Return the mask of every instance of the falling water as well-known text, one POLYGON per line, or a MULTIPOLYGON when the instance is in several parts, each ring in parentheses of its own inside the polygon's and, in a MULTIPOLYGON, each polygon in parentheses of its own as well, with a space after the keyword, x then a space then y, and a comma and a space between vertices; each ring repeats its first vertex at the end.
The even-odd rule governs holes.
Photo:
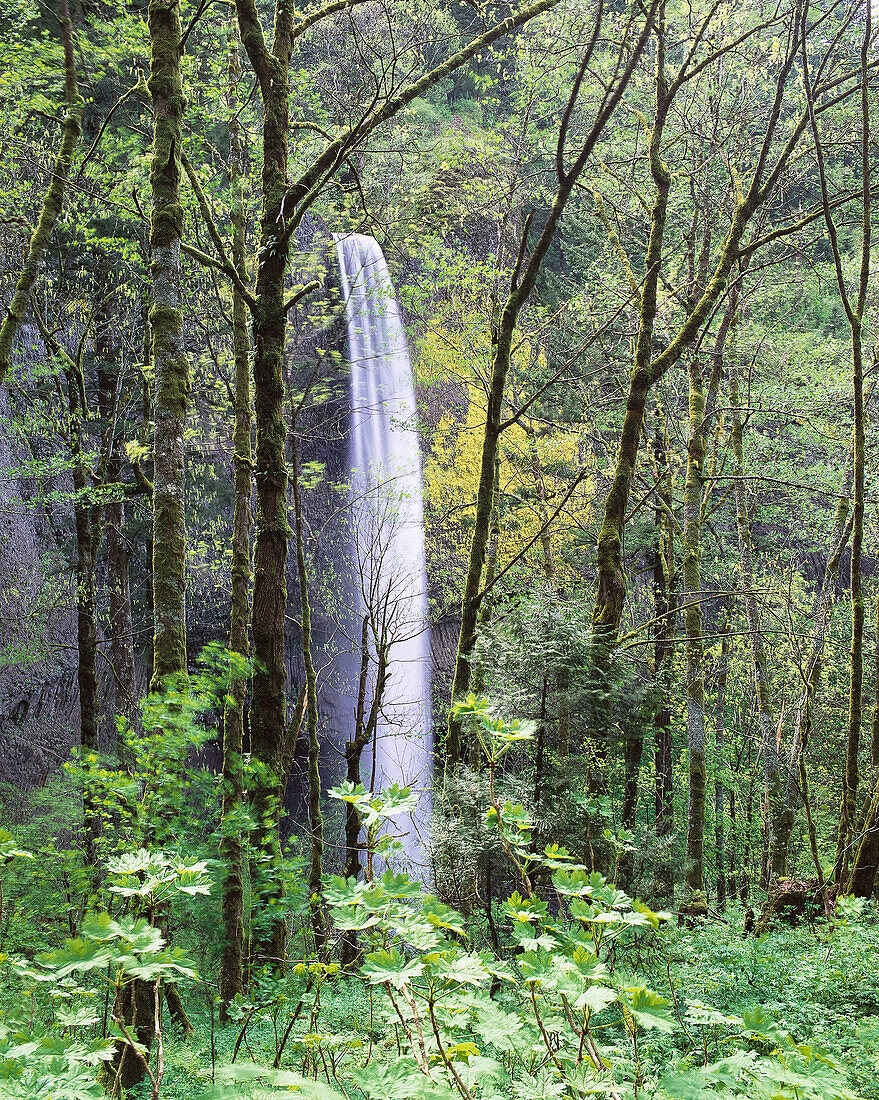
MULTIPOLYGON (((430 691, 422 480, 412 371, 405 336, 387 265, 378 242, 365 234, 336 235, 336 241, 346 313, 350 366, 350 541, 352 632, 357 640, 364 615, 370 615, 375 633, 389 641, 389 672, 373 755, 364 754, 361 770, 364 784, 377 792, 394 782, 419 792, 419 803, 410 820, 398 822, 397 832, 410 831, 402 845, 409 864, 423 864, 425 832, 429 820, 432 747, 430 740, 430 691)), ((375 658, 375 636, 370 647, 375 658)))

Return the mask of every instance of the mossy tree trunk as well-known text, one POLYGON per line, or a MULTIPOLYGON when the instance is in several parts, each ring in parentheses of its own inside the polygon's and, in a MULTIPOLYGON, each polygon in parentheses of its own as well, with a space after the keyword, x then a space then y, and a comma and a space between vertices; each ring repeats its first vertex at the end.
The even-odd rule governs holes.
POLYGON ((648 393, 655 380, 651 367, 653 332, 657 308, 657 293, 662 261, 667 206, 671 180, 670 174, 662 159, 661 149, 665 123, 671 99, 666 79, 665 52, 665 0, 659 6, 656 23, 655 108, 649 143, 649 163, 655 191, 650 220, 650 229, 640 304, 638 329, 630 387, 620 439, 616 468, 606 500, 604 515, 598 538, 598 591, 593 619, 598 654, 606 653, 616 636, 626 594, 626 584, 622 567, 624 522, 631 482, 634 472, 648 393))
POLYGON ((869 795, 861 834, 858 838, 851 871, 845 892, 858 897, 869 898, 873 896, 879 867, 879 780, 877 778, 869 795))
MULTIPOLYGON (((187 679, 185 604, 185 489, 184 440, 190 388, 189 366, 184 347, 180 257, 183 216, 179 187, 184 101, 181 66, 182 36, 179 6, 175 0, 150 0, 148 8, 150 75, 148 82, 153 118, 153 139, 150 181, 152 203, 149 235, 151 288, 149 318, 154 385, 151 412, 154 428, 152 587, 154 627, 152 689, 158 689, 167 682, 187 679)), ((113 1012, 128 1024, 157 1018, 153 983, 139 978, 122 989, 113 1012)), ((128 1045, 120 1042, 114 1063, 119 1083, 126 1088, 139 1083, 145 1075, 145 1064, 128 1045)), ((190 1027, 175 989, 170 982, 167 997, 173 1015, 190 1027)), ((137 1025, 137 1038, 148 1050, 152 1041, 152 1027, 137 1025)))
POLYGON ((698 356, 693 355, 689 365, 689 438, 687 448, 687 469, 684 490, 684 528, 682 552, 683 601, 686 650, 686 682, 689 783, 685 876, 687 910, 695 912, 705 909, 704 856, 705 805, 707 784, 701 576, 701 535, 703 467, 705 455, 704 426, 705 395, 698 356))
MULTIPOLYGON (((279 0, 275 7, 274 37, 270 47, 266 41, 255 4, 250 0, 237 0, 236 8, 241 38, 259 85, 263 106, 261 215, 255 300, 252 311, 254 406, 256 434, 255 466, 256 500, 254 574, 252 619, 254 669, 250 718, 251 749, 265 770, 255 784, 253 802, 257 823, 255 842, 262 858, 273 862, 279 854, 277 827, 279 776, 275 773, 285 734, 285 652, 286 566, 290 533, 287 502, 286 427, 283 412, 284 386, 283 369, 286 323, 284 297, 289 247, 284 208, 287 188, 290 99, 289 70, 295 12, 290 0, 279 0)), ((262 920, 254 927, 253 958, 280 964, 284 955, 284 925, 280 919, 262 920)), ((278 875, 269 872, 260 876, 256 891, 259 907, 266 909, 280 901, 283 891, 278 875)))
POLYGON ((38 222, 30 240, 26 257, 13 294, 12 300, 0 325, 0 385, 4 381, 10 368, 15 339, 28 311, 33 290, 39 276, 41 264, 63 206, 64 197, 75 153, 81 137, 84 102, 78 88, 74 48, 74 38, 67 0, 59 0, 59 22, 64 60, 66 114, 62 126, 62 138, 38 222))
MULTIPOLYGON (((685 882, 689 895, 685 904, 689 914, 704 912, 706 905, 704 870, 704 839, 707 784, 704 671, 704 642, 702 613, 701 538, 710 490, 710 480, 706 463, 706 427, 714 416, 718 419, 714 434, 716 442, 720 432, 717 400, 724 363, 725 344, 734 322, 738 301, 738 280, 732 288, 714 343, 711 372, 706 395, 698 353, 692 355, 689 364, 689 435, 684 493, 684 519, 682 576, 684 592, 684 618, 686 634, 689 788, 685 882)), ((704 285, 711 234, 711 217, 706 211, 700 261, 695 264, 695 232, 693 237, 694 257, 690 297, 694 302, 704 285)))
POLYGON ((729 669, 729 610, 727 606, 721 629, 721 648, 717 673, 715 723, 716 776, 714 786, 716 887, 718 909, 723 911, 726 905, 727 885, 724 788, 721 776, 728 774, 729 770, 725 757, 726 747, 726 697, 729 669))
POLYGON ((187 670, 185 607, 185 490, 184 437, 190 390, 189 366, 183 343, 180 249, 184 214, 180 199, 180 162, 184 100, 181 69, 181 22, 177 0, 150 0, 148 14, 151 56, 148 85, 153 105, 153 142, 150 178, 152 201, 149 244, 152 287, 150 310, 154 388, 152 411, 154 423, 153 564, 153 607, 154 623, 153 688, 160 686, 168 677, 185 677, 187 670))
MULTIPOLYGON (((245 928, 241 818, 244 807, 243 753, 244 749, 244 708, 248 678, 237 674, 230 683, 223 719, 223 829, 222 852, 225 865, 222 900, 224 943, 220 966, 221 1019, 228 1019, 228 1005, 244 988, 245 928)), ((250 371, 250 342, 247 329, 247 306, 236 285, 232 287, 232 341, 234 361, 234 426, 233 444, 234 508, 231 571, 231 602, 230 651, 247 659, 249 653, 249 634, 251 578, 250 533, 253 459, 251 437, 252 421, 250 371)), ((238 115, 240 105, 238 91, 241 74, 236 26, 232 20, 228 29, 228 80, 227 101, 230 144, 230 220, 232 232, 232 261, 242 281, 246 283, 246 222, 244 204, 244 149, 238 115)))
POLYGON ((675 569, 674 523, 672 513, 672 477, 666 427, 666 411, 657 400, 653 450, 659 485, 655 515, 655 542, 652 553, 653 603, 654 624, 651 631, 654 650, 653 673, 657 698, 654 716, 655 816, 656 837, 666 845, 656 856, 656 897, 671 902, 673 895, 674 874, 669 843, 674 830, 674 803, 670 687, 675 641, 676 600, 674 587, 675 569))
MULTIPOLYGON (((861 830, 855 840, 855 854, 849 879, 845 892, 860 897, 868 898, 873 896, 879 864, 879 777, 876 777, 865 801, 861 830)), ((874 768, 879 766, 879 594, 876 600, 876 637, 874 663, 874 696, 871 726, 871 762, 874 768)))

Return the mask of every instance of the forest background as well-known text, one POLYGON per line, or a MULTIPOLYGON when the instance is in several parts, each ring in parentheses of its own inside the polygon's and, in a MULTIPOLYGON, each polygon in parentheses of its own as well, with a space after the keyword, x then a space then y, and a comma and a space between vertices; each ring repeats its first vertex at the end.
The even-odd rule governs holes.
POLYGON ((335 0, 300 13, 286 1, 45 5, 9 0, 0 12, 2 133, 0 395, 3 480, 0 705, 2 804, 0 1096, 357 1096, 876 1096, 875 878, 879 857, 879 613, 870 453, 874 375, 873 163, 877 59, 871 9, 852 3, 594 5, 576 0, 521 5, 335 0), (332 233, 374 235, 391 268, 413 355, 424 475, 436 757, 432 819, 410 879, 399 834, 414 793, 371 790, 366 762, 393 684, 404 622, 392 582, 370 586, 382 536, 362 550, 363 629, 351 631, 339 602, 335 548, 350 523, 346 339, 332 233), (361 669, 351 740, 334 746, 333 661, 346 654, 361 669))

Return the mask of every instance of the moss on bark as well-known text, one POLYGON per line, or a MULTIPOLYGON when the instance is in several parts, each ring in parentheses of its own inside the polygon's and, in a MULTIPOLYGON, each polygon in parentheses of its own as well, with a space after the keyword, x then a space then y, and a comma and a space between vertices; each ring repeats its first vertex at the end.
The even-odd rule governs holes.
POLYGON ((148 85, 153 106, 153 142, 150 178, 152 203, 150 233, 150 262, 152 281, 150 320, 154 379, 153 584, 154 631, 153 688, 158 687, 168 676, 186 676, 187 666, 185 588, 185 476, 184 437, 190 390, 189 367, 183 344, 183 318, 181 301, 180 242, 183 212, 180 203, 180 157, 184 105, 181 69, 181 28, 178 4, 172 0, 150 0, 148 15, 151 55, 148 85))
MULTIPOLYGON (((253 457, 251 439, 252 418, 250 372, 250 342, 247 329, 247 309, 239 289, 233 286, 232 333, 235 377, 234 400, 235 423, 233 445, 234 509, 231 570, 231 600, 230 651, 246 658, 249 654, 249 628, 251 585, 250 532, 253 457)), ((240 829, 233 826, 223 829, 222 853, 225 865, 222 898, 224 942, 220 965, 221 1018, 228 1019, 228 1005, 244 988, 245 925, 243 871, 243 847, 240 829)), ((242 281, 246 281, 246 224, 243 199, 243 148, 238 118, 239 100, 237 90, 241 75, 235 21, 228 27, 228 76, 227 105, 229 112, 232 261, 242 281)), ((247 682, 244 676, 235 676, 230 686, 223 718, 223 820, 227 823, 242 811, 244 800, 243 755, 244 745, 243 721, 247 682)))

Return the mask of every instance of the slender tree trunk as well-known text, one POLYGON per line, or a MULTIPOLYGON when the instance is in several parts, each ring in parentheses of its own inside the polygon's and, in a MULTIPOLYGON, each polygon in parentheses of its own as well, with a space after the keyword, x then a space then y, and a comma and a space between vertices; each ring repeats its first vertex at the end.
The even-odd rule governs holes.
POLYGON ((863 829, 857 843, 852 869, 845 892, 859 897, 868 898, 873 896, 877 873, 879 869, 879 779, 876 779, 868 797, 865 812, 863 829))
MULTIPOLYGON (((244 748, 244 709, 247 687, 247 675, 235 674, 230 684, 224 711, 223 736, 223 835, 221 849, 225 865, 222 900, 224 943, 220 966, 221 1020, 228 1020, 228 1005, 244 988, 245 928, 243 873, 244 859, 240 815, 244 808, 243 752, 244 748)), ((233 459, 234 490, 235 494, 232 543, 230 652, 248 658, 251 581, 250 541, 252 474, 250 355, 246 305, 236 286, 232 288, 232 340, 235 369, 233 459)), ((228 81, 227 104, 229 112, 232 261, 242 281, 246 282, 246 229, 244 205, 244 151, 238 116, 239 104, 238 87, 241 77, 236 26, 231 19, 228 29, 228 81)))
POLYGON ((847 489, 844 486, 837 503, 835 520, 822 582, 813 604, 812 617, 814 624, 809 648, 802 672, 803 684, 797 707, 795 726, 791 747, 784 810, 776 837, 778 852, 771 857, 782 876, 787 874, 790 839, 801 798, 798 779, 801 759, 808 746, 814 697, 819 687, 828 616, 832 601, 841 557, 851 529, 851 517, 848 510, 847 489))
POLYGON ((674 878, 671 852, 667 846, 674 831, 674 803, 671 716, 669 697, 675 634, 675 603, 672 580, 675 566, 674 529, 671 518, 672 492, 664 409, 657 401, 654 435, 654 455, 658 474, 661 478, 655 513, 655 545, 653 551, 653 610, 655 622, 652 631, 654 651, 654 682, 656 686, 657 701, 654 719, 655 765, 655 824, 658 841, 666 846, 658 853, 655 876, 657 897, 670 902, 673 896, 674 878))
POLYGON ((599 643, 598 655, 608 651, 616 637, 626 595, 626 582, 622 566, 624 525, 630 487, 636 464, 646 402, 651 387, 657 380, 651 367, 654 327, 657 309, 657 292, 661 268, 671 176, 660 154, 669 104, 665 65, 665 0, 658 8, 656 39, 655 90, 655 111, 649 146, 649 159, 654 188, 654 198, 651 215, 634 363, 621 433, 616 468, 608 494, 597 546, 598 588, 593 623, 599 643))
MULTIPOLYGON (((354 787, 361 783, 361 763, 363 751, 373 739, 388 677, 387 647, 377 638, 377 668, 372 699, 368 715, 366 705, 369 682, 370 648, 370 618, 368 614, 363 617, 360 644, 361 661, 355 717, 354 738, 345 746, 346 778, 354 787)), ((362 821, 357 807, 350 802, 345 805, 345 876, 356 879, 362 870, 360 836, 362 821)), ((356 930, 347 930, 343 936, 342 949, 342 965, 349 966, 357 959, 358 939, 356 930)))
POLYGON ((169 677, 186 677, 187 667, 185 608, 185 477, 184 438, 190 390, 189 366, 183 343, 180 249, 184 212, 180 200, 180 159, 184 102, 181 68, 181 21, 177 0, 150 0, 148 14, 151 56, 151 71, 148 84, 153 106, 153 147, 150 174, 152 197, 150 244, 152 287, 150 318, 152 337, 152 359, 155 381, 152 413, 154 422, 153 570, 154 651, 153 688, 157 688, 169 677))
POLYGON ((728 895, 735 898, 738 892, 738 880, 736 872, 736 826, 737 822, 736 813, 736 797, 734 789, 729 791, 729 826, 728 851, 728 895))
MULTIPOLYGON (((79 357, 75 360, 69 355, 37 314, 37 323, 47 348, 64 370, 67 388, 67 427, 71 453, 76 543, 77 665, 80 719, 80 743, 84 769, 89 770, 98 763, 99 750, 96 664, 97 638, 95 571, 99 526, 100 507, 90 502, 91 477, 86 458, 85 424, 87 405, 84 377, 79 357)), ((96 876, 97 844, 101 830, 100 812, 89 787, 84 793, 83 822, 85 860, 96 876)))
MULTIPOLYGON (((292 3, 281 0, 276 5, 273 43, 268 46, 253 0, 235 0, 241 38, 258 81, 263 106, 261 219, 255 301, 252 308, 254 405, 256 432, 255 473, 256 495, 255 548, 252 625, 254 667, 250 716, 251 751, 262 767, 251 794, 257 825, 254 842, 266 867, 273 866, 280 853, 277 832, 281 778, 276 773, 286 736, 285 660, 286 568, 290 532, 287 500, 286 427, 283 414, 284 387, 283 370, 286 324, 284 297, 289 245, 284 206, 287 192, 289 121, 290 116, 289 73, 294 15, 292 3)), ((256 898, 261 914, 254 928, 253 957, 277 964, 284 957, 283 924, 268 912, 280 896, 281 886, 273 870, 259 876, 256 898)))
POLYGON ((732 444, 734 459, 736 514, 744 604, 753 658, 759 735, 764 767, 764 791, 766 800, 768 847, 770 863, 768 869, 770 882, 778 881, 784 872, 784 862, 777 838, 784 828, 783 820, 785 807, 784 785, 777 741, 776 722, 771 700, 771 677, 755 593, 755 581, 750 530, 750 520, 744 478, 743 433, 737 379, 734 372, 729 382, 733 421, 732 444))
MULTIPOLYGON (((112 670, 113 714, 125 717, 134 729, 139 728, 134 658, 134 642, 129 577, 128 549, 124 531, 125 517, 123 500, 119 499, 106 505, 103 510, 107 543, 107 577, 112 670)), ((108 308, 109 298, 102 303, 97 311, 95 333, 95 354, 98 376, 98 394, 106 455, 106 483, 119 485, 123 461, 116 425, 122 377, 110 335, 114 321, 108 308)), ((117 736, 116 746, 120 765, 131 771, 134 762, 121 737, 117 736)))
POLYGON ((73 29, 69 13, 68 0, 59 0, 59 21, 64 60, 66 113, 62 128, 62 141, 54 164, 49 187, 44 197, 42 210, 29 244, 28 252, 10 304, 0 326, 0 385, 4 381, 10 368, 15 339, 27 313, 33 289, 38 279, 41 265, 55 225, 61 213, 67 182, 70 176, 73 158, 81 136, 84 102, 78 88, 75 58, 73 29))
MULTIPOLYGON (((483 631, 490 624, 494 605, 494 590, 492 586, 496 577, 501 524, 500 475, 500 454, 495 461, 492 500, 492 515, 487 552, 484 579, 484 587, 489 590, 481 603, 478 618, 478 628, 483 631)), ((481 695, 485 689, 485 663, 475 665, 471 678, 470 689, 477 695, 481 695)), ((475 772, 483 766, 483 755, 477 739, 473 738, 469 746, 469 765, 475 772)))
POLYGON ((553 585, 556 571, 552 550, 550 531, 547 522, 547 514, 546 503, 547 498, 545 482, 537 444, 536 435, 532 425, 523 418, 522 425, 528 438, 529 454, 538 503, 538 519, 541 526, 540 542, 543 554, 542 563, 544 577, 548 584, 553 585))
POLYGON ((306 682, 306 723, 308 742, 308 788, 309 822, 311 838, 311 856, 308 883, 312 929, 317 955, 322 955, 326 940, 326 922, 322 899, 323 853, 324 845, 321 803, 321 784, 319 768, 319 744, 316 673, 312 656, 312 648, 309 586, 304 547, 302 506, 299 482, 299 464, 296 420, 294 416, 291 428, 292 458, 292 476, 294 503, 296 556, 300 590, 300 612, 302 636, 302 648, 306 682))
MULTIPOLYGON (((861 833, 856 839, 855 854, 846 892, 861 897, 871 897, 874 890, 879 859, 879 778, 877 778, 865 801, 861 833)), ((879 766, 879 594, 876 600, 876 637, 874 661, 874 697, 871 726, 871 761, 874 767, 879 766)))
POLYGON ((871 213, 873 157, 870 134, 869 95, 870 73, 869 58, 872 47, 872 9, 868 4, 864 11, 864 28, 860 52, 860 126, 861 218, 860 266, 855 297, 849 292, 826 180, 824 150, 817 122, 818 109, 809 66, 805 38, 801 42, 802 82, 812 134, 825 223, 835 269, 838 291, 851 331, 853 411, 852 459, 853 465, 853 496, 851 578, 852 632, 851 636, 848 726, 834 879, 841 890, 846 881, 852 850, 859 778, 858 760, 863 689, 863 639, 865 612, 861 570, 864 525, 865 443, 863 348, 863 326, 870 276, 872 217, 871 213))
MULTIPOLYGON (((68 359, 66 369, 73 454, 72 477, 75 497, 74 510, 76 537, 77 624, 78 682, 81 736, 80 741, 85 768, 89 769, 98 763, 97 756, 99 751, 96 659, 97 649, 97 631, 95 570, 98 535, 97 513, 100 509, 89 501, 90 480, 84 457, 84 422, 86 406, 83 375, 79 365, 68 359)), ((101 831, 100 815, 91 793, 87 791, 84 800, 85 861, 94 869, 98 861, 97 846, 101 831)))
POLYGON ((717 777, 714 786, 716 882, 718 910, 723 911, 726 905, 726 892, 727 882, 724 807, 724 786, 719 777, 726 771, 725 751, 726 747, 726 695, 729 667, 729 608, 727 607, 722 626, 721 651, 718 666, 715 717, 715 741, 717 777))
POLYGON ((704 837, 707 776, 706 752, 700 557, 701 553, 702 477, 705 452, 704 431, 705 397, 698 357, 692 356, 690 362, 689 414, 690 436, 687 451, 687 470, 684 490, 683 583, 684 621, 686 637, 687 719, 689 774, 689 789, 685 876, 687 891, 686 910, 693 913, 704 912, 706 908, 704 877, 704 837))
POLYGON ((841 885, 845 881, 851 855, 859 780, 858 758, 860 743, 860 728, 863 699, 863 643, 865 608, 861 572, 865 500, 865 433, 861 326, 859 317, 852 327, 854 412, 853 483, 854 493, 852 530, 851 579, 852 632, 851 637, 849 706, 845 764, 835 871, 835 879, 841 885))
MULTIPOLYGON (((638 782, 643 752, 644 732, 640 725, 635 726, 627 719, 624 744, 624 790, 620 818, 621 829, 627 834, 631 834, 637 822, 638 792, 638 782)), ((628 847, 620 853, 618 867, 619 882, 627 889, 632 889, 635 870, 633 851, 628 847)), ((631 835, 626 835, 623 839, 626 845, 631 845, 631 835)))

